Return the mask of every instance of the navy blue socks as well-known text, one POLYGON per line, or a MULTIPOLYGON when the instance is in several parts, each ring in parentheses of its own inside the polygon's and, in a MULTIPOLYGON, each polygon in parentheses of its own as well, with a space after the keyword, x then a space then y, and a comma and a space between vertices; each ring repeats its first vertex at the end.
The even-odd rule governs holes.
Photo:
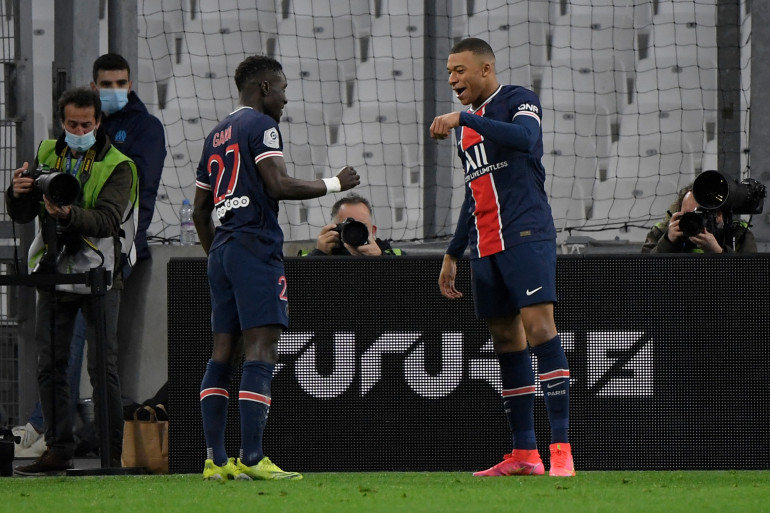
POLYGON ((543 393, 551 427, 552 443, 568 443, 569 405, 569 395, 570 375, 566 356, 561 344, 560 336, 556 334, 554 338, 543 344, 532 348, 532 353, 537 357, 540 385, 543 393))
POLYGON ((502 386, 502 394, 503 402, 513 439, 513 448, 529 450, 536 449, 536 443, 534 427, 534 402, 535 392, 534 375, 529 350, 507 353, 501 353, 497 355, 499 361, 502 386))
POLYGON ((256 465, 264 456, 262 446, 263 435, 271 402, 270 392, 273 373, 275 365, 266 362, 249 360, 244 362, 239 394, 239 399, 241 431, 242 462, 248 466, 256 465))
POLYGON ((207 449, 207 459, 212 459, 215 465, 221 466, 227 462, 227 457, 224 442, 224 435, 226 423, 229 394, 227 390, 233 374, 233 370, 229 365, 212 360, 209 360, 201 385, 200 400, 204 433, 207 449))

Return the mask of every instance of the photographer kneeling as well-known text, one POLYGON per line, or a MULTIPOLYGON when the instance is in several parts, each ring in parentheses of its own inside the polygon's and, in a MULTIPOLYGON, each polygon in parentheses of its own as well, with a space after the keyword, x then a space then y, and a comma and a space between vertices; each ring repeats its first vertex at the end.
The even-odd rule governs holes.
POLYGON ((722 253, 726 252, 757 253, 756 239, 745 221, 735 220, 726 231, 724 222, 725 214, 721 209, 703 210, 694 198, 691 185, 680 190, 677 200, 671 207, 674 213, 669 212, 665 220, 655 224, 648 234, 642 249, 642 253, 722 253), (733 238, 735 243, 735 249, 733 249, 733 238))
POLYGON ((372 224, 372 209, 368 200, 359 195, 351 193, 337 201, 333 206, 331 212, 332 223, 323 227, 318 235, 315 249, 311 251, 301 250, 297 256, 312 256, 333 255, 358 256, 403 255, 404 251, 391 247, 389 243, 376 237, 377 227, 372 224))

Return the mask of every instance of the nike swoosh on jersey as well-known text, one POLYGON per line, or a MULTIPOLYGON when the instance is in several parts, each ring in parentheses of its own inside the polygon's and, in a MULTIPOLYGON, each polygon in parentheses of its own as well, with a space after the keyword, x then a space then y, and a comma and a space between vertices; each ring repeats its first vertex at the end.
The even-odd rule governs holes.
POLYGON ((526 295, 529 296, 533 295, 544 287, 541 286, 531 291, 528 288, 526 291, 526 295))

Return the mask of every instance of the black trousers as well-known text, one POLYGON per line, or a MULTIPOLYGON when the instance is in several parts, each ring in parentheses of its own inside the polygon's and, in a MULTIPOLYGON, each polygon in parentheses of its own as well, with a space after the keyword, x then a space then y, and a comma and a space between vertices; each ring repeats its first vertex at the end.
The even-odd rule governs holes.
MULTIPOLYGON (((105 318, 106 334, 104 345, 107 363, 106 376, 106 390, 100 390, 97 380, 97 342, 95 308, 97 297, 85 294, 78 294, 38 289, 36 331, 35 335, 38 358, 38 382, 41 405, 46 426, 45 438, 47 446, 67 457, 71 457, 75 449, 70 391, 67 375, 67 368, 76 314, 82 309, 86 324, 88 370, 94 393, 94 404, 99 407, 101 394, 106 393, 109 412, 109 434, 112 457, 119 457, 122 451, 123 422, 122 403, 117 361, 118 356, 117 325, 121 290, 110 289, 103 298, 103 310, 105 318), (52 333, 50 320, 52 312, 54 316, 54 328, 52 333)), ((98 424, 99 410, 96 411, 97 429, 102 432, 98 424)))

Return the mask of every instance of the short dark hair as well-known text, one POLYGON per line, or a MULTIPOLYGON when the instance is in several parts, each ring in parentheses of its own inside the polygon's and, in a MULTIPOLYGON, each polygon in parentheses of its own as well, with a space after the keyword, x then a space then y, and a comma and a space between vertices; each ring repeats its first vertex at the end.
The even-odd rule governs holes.
POLYGON ((364 204, 367 208, 371 216, 372 212, 372 207, 369 201, 365 198, 355 193, 351 193, 346 196, 340 199, 332 205, 331 216, 332 222, 336 217, 340 208, 344 205, 364 204))
POLYGON ((94 61, 92 73, 94 82, 98 81, 97 80, 98 71, 103 71, 126 70, 130 79, 130 68, 128 63, 125 58, 118 54, 112 53, 108 53, 99 57, 94 61))
POLYGON ((453 54, 469 51, 477 55, 487 56, 492 59, 495 59, 495 55, 493 50, 487 42, 478 38, 467 38, 460 41, 453 46, 450 53, 453 54))
POLYGON ((67 105, 74 105, 79 108, 85 108, 93 106, 95 111, 95 119, 98 121, 101 117, 101 102, 99 92, 93 90, 89 87, 81 87, 65 91, 58 100, 58 108, 61 121, 64 122, 65 118, 64 110, 67 105))
POLYGON ((236 86, 239 92, 250 83, 260 81, 266 73, 271 73, 277 75, 283 73, 282 65, 276 60, 264 55, 255 55, 248 57, 241 62, 236 69, 234 78, 236 86))

